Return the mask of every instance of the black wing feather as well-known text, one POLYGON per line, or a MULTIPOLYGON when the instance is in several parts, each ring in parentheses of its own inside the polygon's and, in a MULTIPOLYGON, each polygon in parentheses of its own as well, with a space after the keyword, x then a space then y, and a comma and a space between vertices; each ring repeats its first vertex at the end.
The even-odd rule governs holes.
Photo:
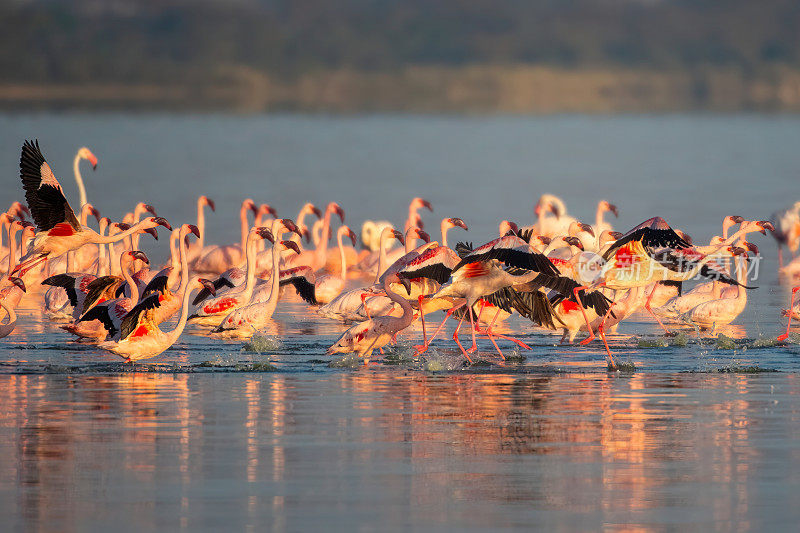
POLYGON ((318 305, 315 294, 315 286, 304 277, 299 276, 279 281, 279 286, 283 287, 288 284, 293 285, 297 293, 301 298, 303 300, 311 305, 318 305))
POLYGON ((441 263, 435 263, 413 270, 404 270, 398 273, 399 276, 409 279, 423 278, 432 280, 442 284, 446 283, 449 279, 451 274, 451 270, 441 263))
POLYGON ((109 310, 108 306, 100 305, 101 306, 96 306, 90 309, 79 318, 78 322, 98 320, 102 323, 108 334, 113 336, 117 331, 108 311, 109 310))
POLYGON ((90 282, 87 286, 87 295, 84 300, 83 309, 81 310, 81 314, 85 313, 94 306, 103 294, 108 288, 112 287, 114 283, 122 283, 121 279, 114 276, 102 276, 90 282))
POLYGON ((159 294, 153 294, 142 300, 135 306, 123 317, 120 328, 120 340, 124 340, 126 338, 134 331, 139 323, 140 317, 142 313, 160 306, 159 294))
POLYGON ((509 248, 502 248, 497 247, 488 249, 485 253, 473 254, 463 258, 453 269, 453 274, 466 264, 474 262, 484 262, 493 259, 498 260, 509 266, 541 273, 550 276, 558 276, 559 272, 550 260, 542 254, 534 251, 522 251, 509 248))
POLYGON ((168 279, 168 275, 163 275, 154 277, 145 287, 142 293, 142 299, 146 298, 152 294, 166 294, 168 287, 167 288, 168 279))
POLYGON ((41 175, 42 167, 46 162, 38 145, 38 140, 32 142, 27 140, 23 144, 20 160, 20 174, 24 189, 27 203, 39 231, 47 231, 53 228, 58 223, 67 222, 77 231, 81 229, 80 224, 62 191, 60 185, 54 187, 50 184, 43 184, 41 175))
POLYGON ((74 307, 76 307, 78 303, 77 296, 77 291, 75 288, 75 284, 76 278, 67 274, 60 274, 46 278, 41 283, 44 285, 48 285, 56 287, 60 287, 64 289, 68 297, 70 304, 74 307))
MULTIPOLYGON (((192 305, 196 306, 203 301, 211 296, 210 290, 204 287, 200 290, 192 301, 192 305)), ((231 281, 224 277, 221 276, 212 282, 215 289, 217 291, 224 287, 229 287, 233 289, 234 285, 231 281)))

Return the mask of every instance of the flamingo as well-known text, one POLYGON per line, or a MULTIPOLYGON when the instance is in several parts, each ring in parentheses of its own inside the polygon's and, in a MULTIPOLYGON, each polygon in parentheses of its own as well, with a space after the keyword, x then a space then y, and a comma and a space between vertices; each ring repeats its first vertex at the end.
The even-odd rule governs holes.
POLYGON ((403 310, 402 317, 385 316, 375 317, 355 325, 346 330, 328 349, 326 353, 330 355, 337 353, 350 353, 355 352, 359 357, 363 357, 366 365, 374 349, 379 349, 394 341, 397 333, 408 327, 414 321, 414 313, 410 303, 404 298, 391 290, 390 284, 397 282, 402 284, 410 291, 408 279, 398 277, 396 273, 384 279, 383 288, 389 298, 400 305, 403 310))
POLYGON ((797 249, 800 244, 800 202, 796 202, 790 207, 773 213, 770 219, 774 227, 773 236, 777 242, 778 248, 779 268, 783 268, 783 247, 786 246, 794 256, 797 249))
POLYGON ((248 198, 242 202, 240 210, 240 232, 241 239, 239 244, 222 245, 211 247, 203 254, 199 256, 191 266, 193 270, 208 273, 221 273, 232 267, 240 266, 245 261, 246 255, 246 243, 248 236, 248 227, 247 212, 251 210, 255 216, 258 212, 258 208, 253 200, 248 198))
POLYGON ((605 212, 612 212, 617 219, 619 215, 619 212, 617 206, 605 200, 601 200, 598 204, 596 215, 594 230, 595 234, 599 235, 604 231, 613 231, 613 227, 609 223, 605 222, 603 216, 605 212))
POLYGON ((409 203, 408 217, 404 226, 404 233, 408 232, 409 228, 414 227, 419 227, 420 229, 424 229, 421 219, 421 217, 418 212, 420 209, 425 208, 432 212, 433 212, 432 204, 423 198, 416 197, 409 203))
POLYGON ((312 214, 318 219, 322 219, 322 213, 313 203, 306 203, 300 210, 296 219, 296 224, 301 234, 302 235, 293 235, 290 239, 296 241, 302 251, 302 238, 306 238, 307 243, 311 236, 310 231, 304 222, 307 215, 312 214))
POLYGON ((86 244, 95 243, 114 243, 134 234, 161 226, 172 229, 166 219, 159 217, 149 217, 121 233, 107 237, 101 236, 89 227, 80 224, 64 195, 61 187, 39 149, 38 142, 25 141, 20 160, 21 177, 25 191, 27 201, 39 231, 35 236, 26 254, 15 268, 15 272, 26 272, 39 263, 56 258, 71 250, 75 250, 86 244))
POLYGON ((322 304, 328 303, 341 293, 347 281, 347 264, 343 242, 343 238, 346 234, 350 239, 354 246, 356 243, 356 234, 347 226, 342 224, 337 231, 337 239, 340 256, 340 276, 328 275, 317 278, 315 285, 315 295, 316 301, 322 304))
MULTIPOLYGON (((5 337, 12 333, 16 326, 17 318, 15 310, 16 305, 6 299, 6 295, 2 293, 8 291, 0 291, 0 306, 6 313, 8 317, 7 323, 5 324, 0 323, 0 338, 5 337)), ((8 280, 13 285, 10 285, 17 288, 23 293, 27 291, 23 280, 17 277, 9 277, 8 280)))
POLYGON ((747 304, 747 294, 745 287, 747 280, 747 269, 746 262, 748 250, 758 253, 757 247, 749 243, 739 242, 747 248, 736 246, 731 251, 734 256, 744 256, 736 259, 736 278, 739 284, 731 287, 731 291, 725 290, 720 292, 719 297, 702 303, 687 312, 685 316, 687 321, 698 326, 703 329, 708 329, 729 324, 741 314, 747 304))
POLYGON ((331 232, 330 228, 331 224, 331 217, 335 212, 339 217, 342 224, 345 220, 345 214, 343 209, 335 202, 330 202, 326 208, 322 221, 321 228, 321 234, 315 250, 307 250, 290 258, 288 263, 293 266, 309 265, 315 271, 319 270, 326 267, 328 261, 327 244, 330 238, 331 232))
POLYGON ((163 269, 155 275, 143 290, 141 301, 153 294, 157 294, 159 298, 159 306, 153 310, 153 322, 157 325, 173 316, 180 309, 183 293, 188 290, 189 280, 188 256, 186 238, 191 233, 199 237, 201 233, 196 225, 183 224, 178 231, 177 240, 179 251, 178 265, 172 265, 163 269), (180 275, 181 284, 176 293, 171 290, 177 280, 180 275))
POLYGON ((198 230, 199 234, 197 241, 191 244, 188 248, 188 259, 191 264, 201 255, 203 255, 209 251, 205 246, 205 220, 204 207, 209 207, 213 213, 215 210, 215 202, 211 199, 204 195, 198 196, 197 205, 197 221, 196 226, 198 230))
POLYGON ((256 239, 266 239, 274 243, 273 233, 264 227, 253 227, 245 240, 246 260, 246 280, 244 286, 226 292, 211 300, 205 302, 195 308, 194 312, 189 318, 189 322, 204 326, 217 326, 222 319, 232 310, 247 304, 250 300, 256 283, 256 258, 255 245, 256 239))
POLYGON ((81 208, 88 203, 86 192, 80 171, 80 161, 84 159, 89 161, 92 167, 92 170, 95 171, 98 164, 98 160, 88 147, 81 147, 76 154, 73 161, 73 168, 75 180, 79 190, 79 207, 81 208))
POLYGON ((105 295, 106 298, 112 294, 117 295, 122 286, 122 280, 110 276, 96 279, 89 285, 89 293, 84 302, 84 307, 89 303, 92 307, 84 311, 81 317, 71 324, 60 326, 66 331, 80 337, 95 339, 99 341, 105 339, 108 330, 118 329, 123 317, 135 306, 139 298, 139 291, 129 272, 132 263, 138 259, 149 265, 148 257, 142 251, 125 251, 120 256, 120 268, 131 292, 130 298, 124 296, 105 300, 101 297, 94 302, 93 292, 105 295))
MULTIPOLYGON (((120 356, 128 362, 155 357, 165 351, 175 343, 183 331, 187 322, 189 301, 193 291, 188 289, 184 293, 179 322, 172 331, 164 332, 153 321, 151 312, 159 306, 159 298, 157 294, 152 295, 138 304, 125 315, 120 324, 119 336, 99 343, 98 347, 120 356)), ((207 280, 200 278, 196 278, 190 283, 190 287, 208 289, 214 294, 213 284, 207 280)))
POLYGON ((273 245, 272 252, 274 256, 272 264, 272 275, 270 279, 271 290, 267 300, 248 304, 234 310, 224 318, 212 332, 213 333, 226 338, 234 337, 247 338, 266 324, 272 316, 277 306, 280 290, 280 274, 279 269, 280 259, 279 255, 282 250, 292 250, 299 254, 299 248, 294 241, 285 240, 273 245))

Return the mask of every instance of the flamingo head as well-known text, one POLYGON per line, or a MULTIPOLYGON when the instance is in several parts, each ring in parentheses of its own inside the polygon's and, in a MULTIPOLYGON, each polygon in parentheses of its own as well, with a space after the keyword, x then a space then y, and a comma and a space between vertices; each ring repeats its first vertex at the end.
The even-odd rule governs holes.
POLYGON ((357 243, 357 238, 355 233, 350 228, 346 226, 341 226, 343 227, 339 230, 342 231, 349 237, 351 241, 353 246, 355 247, 357 243))
POLYGON ((136 209, 144 212, 148 212, 152 214, 154 216, 158 216, 156 211, 152 205, 141 203, 139 203, 136 209))
POLYGON ((78 154, 77 154, 79 158, 88 160, 92 166, 92 170, 96 170, 98 164, 98 160, 94 154, 87 147, 83 147, 79 149, 78 154))
POLYGON ((172 231, 172 227, 166 219, 162 217, 155 217, 151 220, 153 220, 157 226, 162 226, 166 228, 170 231, 172 231))
POLYGON ((404 236, 400 231, 393 229, 391 229, 391 235, 400 242, 400 243, 403 247, 405 244, 405 240, 404 236))
POLYGON ((553 240, 549 237, 541 235, 539 235, 534 238, 539 241, 542 246, 548 246, 552 241, 553 240))
POLYGON ((692 245, 693 244, 693 240, 690 235, 680 230, 676 229, 675 228, 675 233, 690 245, 692 245))
POLYGON ((740 255, 746 257, 747 257, 747 250, 744 248, 736 246, 732 246, 728 248, 728 250, 733 256, 740 255))
POLYGON ((293 250, 295 253, 300 254, 301 252, 299 247, 296 242, 288 240, 284 240, 280 242, 280 243, 283 249, 288 250, 293 250))
POLYGON ((215 212, 215 202, 211 199, 204 195, 199 198, 199 202, 201 206, 206 206, 210 207, 211 210, 215 212))
POLYGON ((757 246, 755 244, 745 241, 742 244, 747 250, 755 255, 759 255, 759 250, 757 246))
POLYGON ((425 208, 432 212, 433 212, 432 204, 426 199, 419 197, 417 197, 412 200, 411 205, 411 209, 415 210, 425 208))
POLYGON ((499 234, 502 236, 508 235, 510 232, 514 234, 519 234, 519 229, 516 223, 507 220, 503 220, 500 224, 499 229, 499 234))
POLYGON ((292 220, 288 218, 280 219, 280 223, 286 231, 295 233, 302 238, 302 231, 298 227, 292 220))
POLYGON ((465 230, 468 230, 468 228, 464 221, 460 218, 449 218, 448 221, 450 227, 459 227, 465 230))
POLYGON ((574 246, 582 251, 584 251, 584 247, 581 241, 576 237, 569 236, 563 238, 564 242, 572 246, 574 246))
POLYGON ((199 238, 200 237, 200 233, 199 229, 196 225, 190 224, 185 224, 182 228, 182 233, 184 233, 187 237, 189 232, 193 234, 197 237, 199 238))
POLYGON ((344 211, 338 203, 332 202, 328 205, 328 210, 330 210, 338 215, 342 224, 345 220, 345 215, 344 211))
POLYGON ((11 206, 8 211, 8 215, 12 217, 16 216, 17 217, 24 220, 26 216, 30 216, 30 212, 27 206, 17 201, 15 201, 11 206))
POLYGON ((592 236, 594 237, 595 235, 594 231, 591 225, 585 223, 577 222, 576 227, 579 231, 583 231, 588 233, 592 236))
POLYGON ((83 206, 82 210, 86 210, 88 214, 90 214, 95 217, 95 218, 99 224, 100 218, 100 213, 92 204, 88 203, 83 206))
POLYGON ((252 231, 256 233, 260 238, 265 239, 274 244, 275 239, 272 233, 268 228, 264 227, 254 227, 252 231))
POLYGON ((111 223, 111 222, 110 218, 106 217, 101 217, 99 221, 100 228, 103 230, 108 227, 111 223))
POLYGON ((314 215, 319 219, 323 218, 322 217, 322 213, 320 209, 313 204, 311 203, 306 203, 303 209, 304 211, 308 211, 310 213, 314 215))
POLYGON ((277 211, 273 207, 268 204, 261 204, 259 208, 256 216, 261 216, 269 214, 274 218, 278 217, 277 216, 277 211))
POLYGON ((253 212, 257 216, 259 209, 258 207, 252 199, 248 198, 243 201, 242 204, 241 209, 243 212, 249 210, 253 212))
POLYGON ((420 228, 412 228, 412 231, 416 233, 418 238, 422 239, 425 243, 429 243, 431 239, 429 234, 420 228))
POLYGON ((26 287, 24 282, 21 278, 13 276, 8 277, 8 281, 19 288, 22 292, 26 292, 26 287))
POLYGON ((130 259, 132 261, 136 260, 140 260, 149 266, 150 263, 148 258, 144 252, 136 250, 132 251, 125 252, 130 259))
POLYGON ((760 232, 765 235, 767 230, 772 231, 770 232, 775 232, 775 228, 771 222, 764 220, 762 220, 755 223, 761 228, 760 232))
POLYGON ((216 296, 216 288, 213 283, 213 282, 207 279, 201 278, 197 278, 196 283, 198 284, 198 288, 203 288, 208 290, 212 296, 216 296))
POLYGON ((614 214, 614 215, 617 219, 619 215, 619 212, 617 206, 607 201, 603 200, 601 203, 601 208, 605 211, 609 211, 614 214))
POLYGON ((300 228, 301 234, 301 238, 305 238, 306 242, 310 242, 311 238, 311 233, 308 228, 308 227, 304 225, 300 228))

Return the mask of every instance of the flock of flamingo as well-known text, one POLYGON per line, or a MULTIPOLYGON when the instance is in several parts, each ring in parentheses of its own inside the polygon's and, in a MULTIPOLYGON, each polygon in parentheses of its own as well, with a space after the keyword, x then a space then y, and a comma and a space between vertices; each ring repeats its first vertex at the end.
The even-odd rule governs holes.
MULTIPOLYGON (((642 307, 670 335, 667 325, 687 322, 704 329, 728 324, 743 312, 747 302, 749 256, 758 254, 758 248, 747 240, 749 234, 771 230, 779 244, 781 273, 793 279, 800 276, 800 257, 783 266, 782 247, 795 253, 800 243, 800 202, 763 222, 730 215, 722 221, 721 234, 702 246, 657 216, 623 234, 614 231, 604 214, 618 215, 617 207, 604 200, 599 203, 594 224, 583 223, 569 215, 562 200, 552 195, 543 195, 535 206, 536 223, 523 227, 506 220, 499 223, 497 238, 478 247, 460 242, 451 248, 448 243, 449 230, 468 228, 461 218, 442 219, 440 243, 423 230, 421 210, 434 210, 424 198, 413 198, 402 232, 387 222, 365 222, 361 231, 362 250, 356 250, 357 236, 344 222, 344 210, 332 201, 323 212, 310 203, 303 206, 295 221, 277 217, 274 208, 247 199, 240 205, 241 235, 239 243, 206 245, 204 208, 216 209, 213 201, 203 195, 197 200, 197 222, 174 228, 150 206, 140 202, 122 221, 112 222, 87 201, 79 166, 82 159, 97 167, 97 158, 85 147, 77 152, 73 165, 81 202, 77 217, 36 141, 25 141, 21 151, 20 172, 27 206, 17 201, 0 218, 7 245, 0 244, 0 256, 6 254, 8 271, 0 286, 0 305, 8 317, 0 327, 0 337, 10 335, 16 327, 15 309, 23 297, 40 299, 42 312, 69 333, 130 361, 153 358, 174 344, 188 324, 215 338, 247 338, 266 326, 289 286, 322 317, 351 323, 326 353, 354 353, 368 361, 373 352, 391 343, 417 319, 422 323, 422 342, 414 347, 418 354, 427 351, 450 317, 458 321, 452 339, 470 363, 480 335, 488 338, 501 359, 500 340, 528 349, 523 341, 494 331, 497 325, 516 312, 540 328, 563 331, 562 342, 573 342, 581 330, 588 334, 580 343, 591 343, 599 332, 610 369, 617 368, 605 334, 642 307), (155 270, 138 244, 142 232, 156 236, 159 225, 171 231, 169 263, 155 270), (445 317, 430 335, 425 315, 442 310, 445 317), (465 349, 458 332, 467 321, 472 344, 465 349), (328 249, 336 216, 339 220, 336 249, 328 249), (177 315, 177 324, 167 332, 160 326, 177 315), (689 291, 682 290, 685 281, 704 279, 689 291), (97 232, 88 225, 90 215, 97 220, 97 232), (251 211, 255 219, 252 228, 247 217, 251 211), (307 225, 309 215, 317 220, 307 225)), ((787 332, 778 339, 787 339, 792 317, 800 319, 800 307, 794 308, 795 287, 788 311, 787 332)))

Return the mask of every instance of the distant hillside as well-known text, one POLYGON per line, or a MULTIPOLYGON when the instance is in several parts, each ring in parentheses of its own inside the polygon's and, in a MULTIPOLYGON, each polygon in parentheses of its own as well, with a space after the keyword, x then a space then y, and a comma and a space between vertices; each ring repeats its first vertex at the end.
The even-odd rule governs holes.
POLYGON ((360 109, 432 109, 561 110, 563 96, 576 107, 586 98, 586 109, 711 108, 800 109, 800 3, 795 0, 233 0, 11 0, 0 5, 0 29, 8 46, 0 47, 0 104, 6 107, 47 105, 90 106, 236 107, 251 110, 279 108, 360 109), (537 86, 549 96, 545 107, 524 96, 537 86), (586 76, 584 87, 576 75, 586 76))

